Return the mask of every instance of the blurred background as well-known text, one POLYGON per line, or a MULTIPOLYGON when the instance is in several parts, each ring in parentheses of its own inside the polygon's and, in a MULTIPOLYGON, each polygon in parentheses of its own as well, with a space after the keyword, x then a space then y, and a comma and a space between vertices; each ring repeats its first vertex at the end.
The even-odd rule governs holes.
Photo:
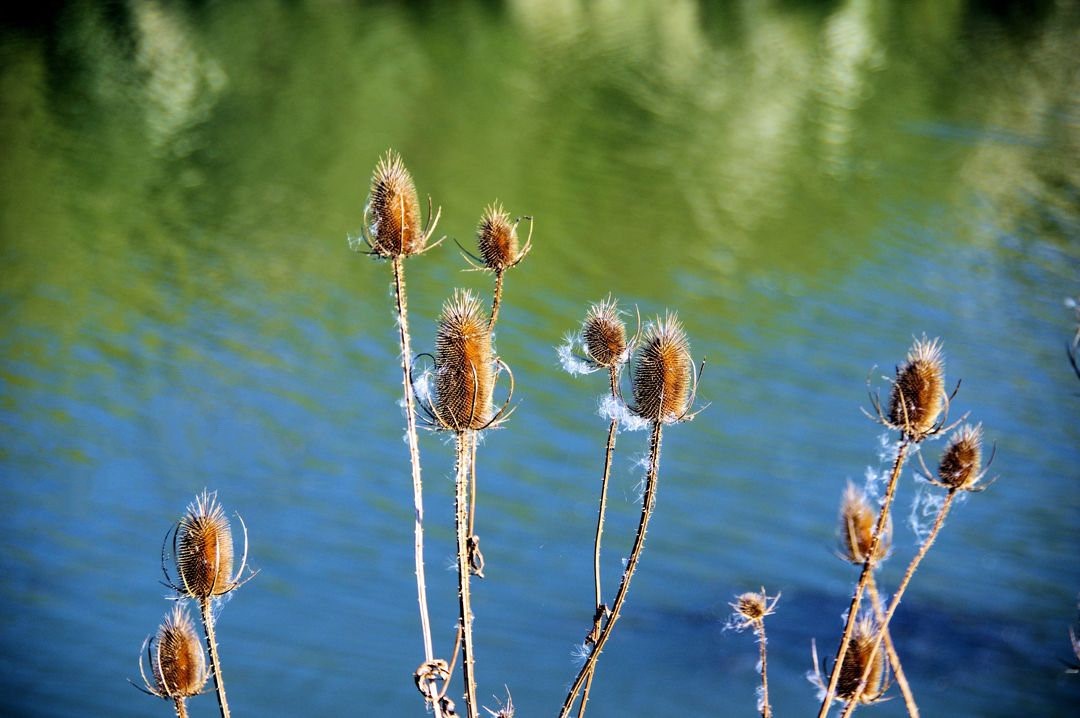
MULTIPOLYGON (((589 2, 582 0, 421 3, 127 1, 44 3, 2 13, 0 50, 0 714, 26 716, 169 716, 171 707, 134 691, 140 645, 169 609, 159 578, 160 540, 198 491, 208 487, 247 522, 256 577, 223 606, 216 631, 235 715, 423 715, 411 674, 423 657, 412 564, 412 503, 388 265, 348 251, 346 236, 358 234, 372 168, 389 147, 401 152, 421 191, 444 209, 440 230, 470 247, 482 209, 493 200, 536 218, 533 253, 508 274, 496 345, 517 378, 516 414, 480 447, 478 525, 488 566, 474 590, 479 691, 493 710, 509 689, 520 716, 555 715, 576 669, 573 656, 593 617, 591 551, 606 421, 595 413, 606 379, 564 374, 554 349, 609 292, 645 317, 677 309, 698 357, 708 358, 699 397, 712 405, 693 422, 666 430, 656 513, 623 618, 600 664, 588 715, 756 715, 753 636, 721 631, 735 594, 760 587, 784 594, 768 625, 771 690, 776 715, 812 715, 811 640, 831 656, 857 571, 835 557, 837 509, 844 484, 881 470, 881 428, 865 418, 866 384, 892 372, 916 336, 942 337, 950 382, 963 378, 953 415, 968 411, 997 445, 996 485, 958 505, 900 607, 892 631, 923 715, 1070 716, 1080 703, 1080 678, 1063 673, 1080 590, 1080 384, 1064 356, 1077 319, 1065 300, 1080 293, 1080 9, 1075 2, 589 2)), ((423 434, 429 596, 439 654, 449 654, 457 612, 453 565, 452 446, 443 435, 423 434)), ((457 285, 490 292, 491 276, 471 272, 451 242, 407 264, 414 350, 431 350, 438 308, 457 285)), ((645 431, 619 435, 605 541, 604 576, 611 596, 636 525, 645 431)), ((895 551, 878 580, 888 593, 918 544, 906 520, 921 505, 914 473, 905 471, 897 501, 895 551)), ((193 717, 217 714, 210 695, 190 701, 193 717)), ((900 699, 864 710, 883 716, 905 715, 900 699)), ((943 443, 922 447, 932 466, 943 443)))

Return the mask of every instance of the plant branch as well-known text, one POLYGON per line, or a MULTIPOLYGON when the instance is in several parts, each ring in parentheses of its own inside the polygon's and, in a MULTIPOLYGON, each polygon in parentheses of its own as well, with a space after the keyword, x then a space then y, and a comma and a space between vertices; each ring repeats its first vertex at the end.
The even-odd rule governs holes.
POLYGON ((467 491, 469 480, 469 465, 470 447, 473 442, 472 432, 467 430, 458 433, 456 443, 456 507, 455 518, 457 541, 459 603, 459 617, 462 634, 463 658, 462 662, 465 688, 466 710, 469 718, 478 718, 478 706, 475 673, 475 658, 472 637, 472 619, 470 584, 470 567, 468 551, 467 518, 467 491))

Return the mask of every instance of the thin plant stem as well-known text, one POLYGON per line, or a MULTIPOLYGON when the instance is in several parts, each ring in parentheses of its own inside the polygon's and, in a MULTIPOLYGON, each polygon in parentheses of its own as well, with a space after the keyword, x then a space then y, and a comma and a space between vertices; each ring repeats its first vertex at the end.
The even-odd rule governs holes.
POLYGON ((762 705, 761 712, 762 718, 772 718, 772 712, 768 695, 767 664, 767 644, 764 623, 764 619, 758 619, 755 627, 755 631, 758 635, 758 640, 760 648, 761 675, 762 681, 762 705))
POLYGON ((902 695, 910 718, 919 718, 920 714, 912 691, 905 675, 888 627, 884 623, 884 612, 874 579, 872 575, 867 588, 878 625, 883 626, 884 644, 894 677, 902 695))
MULTIPOLYGON (((954 500, 957 490, 950 489, 936 517, 929 534, 917 553, 910 562, 900 583, 890 602, 889 606, 882 621, 870 650, 867 666, 871 666, 883 639, 885 630, 891 621, 901 599, 918 567, 935 541, 954 500)), ((853 710, 858 697, 865 688, 869 673, 869 669, 865 670, 852 700, 842 713, 841 718, 849 716, 853 710)))
POLYGON ((592 650, 578 674, 566 697, 560 713, 562 718, 568 715, 576 696, 582 689, 586 681, 594 671, 598 659, 618 619, 642 551, 649 521, 654 508, 662 437, 662 422, 654 421, 652 427, 649 455, 649 465, 647 473, 641 515, 638 528, 624 572, 612 606, 612 613, 602 630, 592 650))
POLYGON ((467 545, 467 524, 466 507, 470 449, 473 439, 469 430, 458 432, 456 443, 456 523, 458 564, 459 617, 462 634, 463 657, 462 662, 464 678, 466 710, 469 718, 479 718, 475 674, 475 658, 472 637, 472 619, 470 584, 470 569, 467 545))
POLYGON ((478 442, 478 437, 474 432, 469 448, 470 453, 469 464, 470 468, 469 487, 469 505, 467 513, 468 522, 467 533, 468 538, 474 536, 477 488, 476 469, 476 461, 478 442))
POLYGON ((186 698, 178 696, 173 698, 177 718, 188 718, 188 714, 186 708, 186 698))
POLYGON ((584 718, 585 713, 590 694, 592 683, 595 675, 595 671, 591 671, 587 677, 583 690, 578 712, 577 718, 584 718))
MULTIPOLYGON (((425 660, 429 665, 434 659, 434 655, 427 598, 424 558, 423 500, 420 461, 413 394, 412 389, 411 348, 408 324, 407 299, 403 255, 395 255, 392 261, 400 344, 406 419, 414 504, 414 559, 419 611, 425 660)), ((442 716, 434 697, 437 692, 436 687, 430 684, 424 692, 431 704, 437 718, 442 716)))
POLYGON ((495 283, 491 313, 489 324, 489 331, 493 331, 498 317, 499 310, 501 306, 501 298, 503 287, 503 280, 504 270, 495 270, 495 283))
POLYGON ((906 436, 902 436, 887 486, 883 502, 870 546, 866 552, 866 558, 848 610, 847 620, 830 676, 830 680, 817 718, 824 718, 828 715, 840 676, 841 669, 856 622, 863 594, 870 579, 879 542, 884 533, 896 487, 911 440, 906 436))
POLYGON ((214 619, 212 613, 211 596, 205 596, 198 600, 207 645, 210 658, 210 670, 213 677, 221 718, 230 718, 230 713, 223 680, 214 627, 214 619))

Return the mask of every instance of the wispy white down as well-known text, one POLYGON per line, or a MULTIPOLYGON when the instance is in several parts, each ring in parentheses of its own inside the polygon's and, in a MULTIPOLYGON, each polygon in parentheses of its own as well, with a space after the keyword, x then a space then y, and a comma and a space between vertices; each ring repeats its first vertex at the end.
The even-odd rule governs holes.
POLYGON ((599 400, 598 414, 605 419, 617 421, 619 429, 623 431, 637 431, 649 427, 649 421, 633 413, 622 400, 608 393, 599 400))
POLYGON ((591 654, 593 649, 593 645, 583 642, 573 646, 570 653, 574 666, 579 668, 584 665, 584 664, 591 654))
POLYGON ((560 364, 564 370, 573 376, 589 374, 598 371, 599 367, 592 364, 583 358, 584 352, 584 341, 580 333, 568 333, 564 338, 564 343, 556 347, 560 364))
POLYGON ((913 499, 910 513, 908 519, 908 523, 921 547, 929 536, 934 520, 943 504, 945 495, 933 489, 929 483, 924 480, 919 480, 917 484, 917 492, 913 499))

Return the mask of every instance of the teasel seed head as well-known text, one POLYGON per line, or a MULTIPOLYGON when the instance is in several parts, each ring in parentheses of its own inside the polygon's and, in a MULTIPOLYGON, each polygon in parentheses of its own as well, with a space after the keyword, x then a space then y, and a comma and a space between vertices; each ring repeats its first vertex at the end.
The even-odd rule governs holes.
POLYGON ((871 664, 871 654, 876 638, 877 626, 871 615, 865 615, 858 620, 848 644, 837 684, 836 695, 839 700, 850 701, 855 695, 868 664, 870 667, 865 688, 859 698, 859 702, 865 704, 872 703, 878 700, 888 688, 886 661, 884 648, 879 646, 871 664))
POLYGON ((941 344, 937 339, 929 341, 924 337, 916 341, 908 353, 906 361, 897 371, 890 398, 888 419, 891 424, 899 428, 910 439, 917 442, 936 432, 938 419, 942 412, 946 401, 944 378, 944 363, 941 344))
POLYGON ((457 431, 483 428, 490 422, 492 414, 492 399, 495 377, 491 334, 488 321, 475 294, 466 290, 455 290, 453 297, 444 304, 436 335, 435 377, 436 389, 434 412, 442 428, 457 431))
POLYGON ((501 272, 519 262, 522 257, 517 231, 517 223, 511 221, 509 214, 496 202, 486 207, 477 228, 477 239, 480 256, 486 268, 496 272, 501 272))
POLYGON ((609 298, 594 304, 588 310, 582 328, 582 336, 588 360, 598 367, 611 369, 625 362, 627 345, 626 328, 620 317, 616 299, 609 298))
POLYGON ((946 446, 939 465, 938 478, 941 484, 953 490, 973 490, 982 477, 981 468, 981 452, 982 430, 981 425, 972 426, 966 424, 952 434, 946 446))
POLYGON ((376 255, 388 258, 413 255, 423 251, 427 239, 421 224, 421 211, 414 183, 400 156, 391 150, 380 159, 373 174, 369 195, 365 221, 370 221, 369 230, 372 250, 376 255))
POLYGON ((149 655, 153 685, 147 678, 140 659, 140 667, 147 692, 163 698, 185 698, 199 694, 207 682, 209 674, 201 641, 186 610, 178 602, 161 624, 155 637, 144 642, 144 648, 149 655))
POLYGON ((741 631, 746 628, 753 627, 756 632, 762 628, 764 618, 773 614, 780 595, 768 596, 763 586, 758 592, 747 592, 737 596, 735 601, 729 604, 734 612, 725 627, 741 631))
POLYGON ((633 370, 632 385, 634 404, 630 409, 637 415, 654 422, 673 423, 685 418, 692 401, 696 379, 693 362, 689 350, 689 343, 683 327, 674 313, 668 313, 663 320, 658 319, 647 327, 635 357, 633 370))
POLYGON ((239 582, 233 576, 234 551, 231 527, 223 509, 214 492, 203 491, 189 506, 175 529, 174 545, 180 592, 189 597, 202 600, 228 593, 238 586, 239 582))
MULTIPOLYGON (((842 558, 854 564, 864 564, 869 553, 878 514, 872 509, 865 493, 849 481, 843 495, 840 509, 839 526, 839 541, 842 558)), ((872 565, 876 565, 887 556, 891 547, 892 528, 891 518, 886 521, 882 535, 874 552, 872 565)))

